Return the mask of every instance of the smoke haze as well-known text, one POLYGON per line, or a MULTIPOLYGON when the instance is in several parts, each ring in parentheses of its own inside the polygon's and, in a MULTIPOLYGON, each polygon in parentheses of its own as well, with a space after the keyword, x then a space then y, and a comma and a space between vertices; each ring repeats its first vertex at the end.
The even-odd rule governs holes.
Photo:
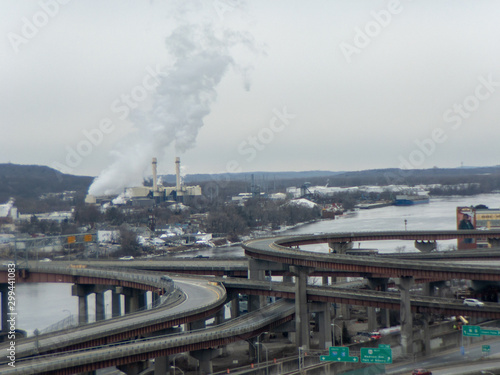
POLYGON ((175 28, 165 42, 167 50, 172 59, 170 66, 159 78, 159 84, 153 97, 151 109, 131 112, 130 118, 134 125, 134 132, 112 154, 115 161, 96 178, 89 189, 91 195, 115 194, 120 193, 124 187, 142 185, 146 171, 150 170, 151 158, 155 156, 161 161, 166 149, 172 145, 177 153, 181 153, 195 146, 197 136, 205 117, 210 113, 212 104, 217 100, 216 88, 230 68, 243 77, 245 89, 249 88, 248 72, 252 69, 239 65, 232 56, 233 48, 240 45, 254 52, 251 36, 240 32, 215 26, 207 21, 200 23, 184 23, 175 28))

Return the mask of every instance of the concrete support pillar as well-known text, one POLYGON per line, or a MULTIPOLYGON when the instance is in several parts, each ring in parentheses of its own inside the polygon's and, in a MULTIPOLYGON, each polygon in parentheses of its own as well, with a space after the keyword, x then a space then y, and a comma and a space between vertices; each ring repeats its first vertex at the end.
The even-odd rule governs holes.
POLYGON ((114 290, 113 289, 111 296, 111 305, 112 317, 117 317, 121 315, 121 295, 114 290))
POLYGON ((410 289, 414 283, 413 277, 405 276, 407 277, 403 277, 395 279, 397 285, 399 289, 401 294, 400 301, 400 310, 401 332, 401 343, 403 355, 413 355, 413 318, 411 309, 410 296, 410 289))
POLYGON ((381 325, 381 327, 387 328, 391 326, 390 317, 390 309, 380 309, 381 325))
POLYGON ((436 293, 436 288, 437 288, 439 292, 438 296, 441 297, 445 297, 446 295, 446 290, 450 290, 449 289, 446 285, 446 281, 433 281, 435 282, 430 282, 422 284, 423 294, 426 296, 434 296, 436 293))
POLYGON ((147 308, 147 292, 143 291, 139 291, 138 300, 138 310, 143 310, 147 308))
POLYGON ((205 319, 201 319, 193 322, 188 323, 188 330, 191 331, 202 329, 206 328, 206 323, 205 319))
POLYGON ((9 320, 9 315, 7 315, 9 311, 8 308, 8 284, 1 284, 0 286, 1 300, 1 328, 2 332, 7 332, 11 329, 7 321, 9 320))
POLYGON ((346 251, 352 249, 352 242, 330 242, 328 243, 329 247, 329 252, 331 253, 342 254, 346 254, 346 251))
MULTIPOLYGON (((388 278, 368 278, 366 282, 368 287, 373 290, 377 290, 386 292, 388 288, 388 278)), ((390 327, 390 310, 380 308, 380 317, 381 327, 390 327)), ((370 331, 374 331, 379 328, 377 323, 376 314, 374 322, 375 325, 373 329, 370 329, 370 331)), ((368 315, 372 313, 367 310, 368 315)), ((370 323, 370 317, 369 319, 369 325, 370 323)), ((371 308, 366 308, 369 309, 371 308)))
POLYGON ((327 349, 331 346, 334 346, 332 342, 332 332, 330 312, 329 307, 329 303, 322 302, 320 303, 314 303, 313 308, 315 312, 316 318, 315 322, 318 329, 318 335, 319 349, 327 349))
POLYGON ((336 276, 332 276, 331 275, 330 280, 331 285, 333 285, 337 283, 337 281, 338 281, 336 276))
POLYGON ((100 292, 96 292, 95 295, 95 311, 96 321, 100 321, 105 319, 105 293, 106 292, 102 291, 100 292))
POLYGON ((432 296, 433 294, 433 288, 432 283, 428 282, 421 284, 422 292, 423 295, 426 296, 432 296))
POLYGON ((218 356, 218 351, 214 349, 203 349, 199 350, 190 352, 190 355, 195 358, 199 361, 199 374, 202 375, 212 374, 213 372, 212 360, 218 356))
POLYGON ((367 307, 368 328, 368 330, 369 332, 376 331, 378 327, 377 323, 376 314, 376 308, 374 307, 367 307))
POLYGON ((309 318, 307 300, 307 278, 310 270, 308 268, 295 266, 290 268, 295 275, 295 311, 296 333, 296 345, 306 350, 309 349, 310 344, 309 335, 309 318))
POLYGON ((158 293, 152 292, 151 297, 152 295, 152 305, 153 307, 157 306, 157 305, 159 302, 159 297, 160 297, 158 293))
POLYGON ((165 375, 169 373, 170 369, 170 363, 169 356, 161 356, 163 357, 159 357, 155 358, 154 371, 154 375, 165 375))
POLYGON ((214 324, 217 325, 224 323, 225 319, 225 306, 223 306, 215 315, 215 320, 214 324))
POLYGON ((125 314, 137 311, 139 308, 140 303, 139 302, 141 291, 140 291, 136 289, 125 287, 122 288, 122 293, 125 297, 125 314))
POLYGON ((284 274, 283 277, 283 282, 286 283, 293 283, 293 276, 290 274, 284 274))
POLYGON ((84 324, 88 323, 88 304, 87 295, 81 295, 79 296, 78 297, 78 324, 84 324))
POLYGON ((435 241, 420 241, 416 240, 414 243, 415 248, 422 252, 427 253, 428 253, 436 249, 437 247, 437 242, 435 241))
POLYGON ((93 285, 73 284, 72 287, 72 296, 78 296, 78 320, 79 324, 86 324, 88 321, 88 300, 87 298, 89 294, 93 293, 93 285))
POLYGON ((230 307, 231 315, 231 319, 233 319, 239 316, 239 308, 240 310, 239 301, 239 297, 237 294, 236 297, 231 300, 231 309, 230 307))
POLYGON ((341 304, 340 307, 341 314, 340 316, 345 320, 350 320, 351 318, 350 305, 346 304, 341 304))
MULTIPOLYGON (((249 262, 249 279, 254 280, 265 281, 265 269, 261 262, 257 260, 251 259, 249 262)), ((248 298, 248 310, 249 312, 257 310, 265 305, 265 296, 249 295, 248 298)))

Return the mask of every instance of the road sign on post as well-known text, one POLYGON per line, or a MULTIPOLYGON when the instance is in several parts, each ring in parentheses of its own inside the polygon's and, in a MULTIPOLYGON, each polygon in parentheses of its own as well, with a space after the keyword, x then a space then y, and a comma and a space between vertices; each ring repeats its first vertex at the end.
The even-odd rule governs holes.
POLYGON ((484 329, 479 326, 463 326, 462 329, 463 336, 478 337, 485 335, 496 336, 500 336, 500 331, 496 329, 484 329))
POLYGON ((485 335, 498 336, 500 335, 500 331, 493 329, 482 329, 481 327, 480 331, 481 335, 485 335))
POLYGON ((485 353, 489 353, 490 351, 490 345, 482 345, 482 352, 485 353))
POLYGON ((379 346, 379 348, 361 348, 360 353, 361 363, 367 363, 388 364, 392 364, 392 349, 389 347, 388 349, 386 346, 382 347, 379 346))
POLYGON ((347 347, 330 347, 329 350, 329 355, 327 356, 320 356, 320 361, 324 361, 345 362, 359 362, 359 358, 357 357, 353 357, 349 356, 349 348, 347 347))
POLYGON ((481 335, 481 328, 478 326, 474 326, 464 325, 462 328, 462 332, 463 336, 476 337, 480 337, 481 335))

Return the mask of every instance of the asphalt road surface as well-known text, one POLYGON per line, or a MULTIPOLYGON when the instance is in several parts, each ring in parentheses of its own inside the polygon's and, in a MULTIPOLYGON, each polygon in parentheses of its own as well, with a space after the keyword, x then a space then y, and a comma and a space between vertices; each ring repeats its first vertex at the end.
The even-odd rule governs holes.
POLYGON ((424 368, 432 371, 432 375, 452 375, 469 374, 475 372, 480 373, 480 371, 488 371, 494 374, 500 374, 500 339, 499 339, 478 342, 464 347, 465 351, 463 355, 460 348, 450 350, 436 356, 408 364, 387 366, 386 371, 387 374, 411 374, 412 370, 416 368, 424 368), (490 345, 490 352, 488 355, 482 352, 482 345, 490 345))

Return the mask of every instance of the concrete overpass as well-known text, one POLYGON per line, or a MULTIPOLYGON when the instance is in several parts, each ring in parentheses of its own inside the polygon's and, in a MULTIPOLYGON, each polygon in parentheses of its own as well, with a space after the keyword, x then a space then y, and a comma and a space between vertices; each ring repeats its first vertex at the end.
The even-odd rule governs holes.
MULTIPOLYGON (((81 325, 73 329, 42 335, 35 338, 20 340, 16 346, 16 355, 19 357, 92 347, 149 335, 153 332, 163 331, 177 325, 202 320, 214 315, 223 307, 227 297, 225 289, 221 284, 208 280, 180 278, 176 280, 177 288, 170 296, 164 297, 167 303, 158 303, 155 308, 131 313, 109 320, 101 321, 93 324, 81 325)), ((59 267, 53 265, 23 270, 25 278, 19 278, 16 282, 66 282, 79 283, 107 285, 134 287, 140 289, 149 289, 155 292, 164 286, 160 275, 136 271, 130 271, 124 272, 98 269, 59 267)), ((7 276, 4 270, 0 275, 0 281, 7 276)), ((9 345, 3 344, 0 348, 5 350, 9 345)))
MULTIPOLYGON (((215 347, 228 344, 235 341, 248 339, 291 320, 294 313, 294 307, 293 302, 282 300, 262 309, 227 322, 218 326, 197 331, 192 331, 158 337, 130 341, 111 345, 99 346, 87 349, 47 356, 43 356, 17 361, 15 368, 4 365, 0 366, 0 373, 5 374, 71 374, 91 371, 101 368, 113 366, 121 366, 140 362, 152 358, 164 358, 169 355, 189 351, 205 350, 205 354, 210 355, 215 347)), ((210 371, 209 364, 205 363, 205 371, 210 371)), ((208 358, 205 362, 209 362, 208 358)))
MULTIPOLYGON (((272 295, 295 299, 295 307, 297 344, 306 346, 309 326, 307 302, 337 302, 345 304, 359 304, 365 306, 397 309, 398 305, 402 313, 403 327, 411 326, 411 312, 441 312, 455 315, 467 311, 468 315, 496 317, 499 312, 496 306, 487 306, 485 310, 472 309, 448 300, 411 298, 408 291, 414 278, 433 280, 446 280, 454 278, 466 278, 475 280, 496 281, 500 280, 500 270, 490 267, 469 267, 461 265, 441 264, 437 262, 400 260, 383 257, 341 255, 345 242, 367 239, 409 239, 408 235, 418 241, 430 241, 465 235, 469 238, 476 235, 485 237, 485 231, 441 231, 438 232, 393 232, 361 234, 333 234, 329 235, 284 237, 249 241, 244 244, 245 253, 250 259, 248 265, 251 282, 237 285, 238 280, 222 280, 235 291, 256 295, 272 295), (320 274, 362 276, 370 280, 397 278, 402 294, 381 293, 376 291, 343 292, 333 287, 318 288, 307 285, 307 275, 320 274), (300 246, 312 243, 328 243, 331 248, 339 250, 336 254, 321 254, 300 250, 300 246), (273 275, 280 274, 284 275, 285 281, 290 281, 290 275, 294 275, 296 282, 292 284, 275 285, 276 283, 262 282, 263 275, 268 269, 273 275)), ((30 279, 40 281, 75 282, 75 276, 81 283, 137 283, 138 289, 151 290, 158 288, 157 284, 138 283, 136 278, 129 279, 123 275, 105 278, 92 272, 107 272, 102 270, 80 269, 73 269, 68 266, 72 272, 54 272, 54 276, 43 275, 25 269, 21 281, 30 279)), ((136 266, 140 265, 135 262, 120 262, 119 266, 136 266)), ((500 233, 493 232, 488 234, 494 240, 500 233)), ((231 272, 231 269, 221 270, 219 265, 217 272, 231 272)), ((106 360, 107 367, 114 360, 106 360)), ((240 264, 234 266, 243 272, 240 264)), ((410 343, 412 338, 405 337, 410 343)), ((254 303, 253 309, 259 305, 254 303)), ((145 318, 140 316, 139 321, 145 318)))
POLYGON ((374 285, 387 283, 388 278, 393 278, 400 289, 400 311, 403 347, 406 354, 412 354, 412 310, 410 290, 416 278, 435 280, 463 279, 500 282, 500 272, 499 267, 478 266, 422 261, 409 261, 385 257, 359 256, 344 255, 353 241, 374 240, 398 240, 435 241, 440 239, 469 238, 487 238, 492 243, 496 244, 500 235, 500 231, 462 230, 458 231, 419 231, 348 233, 341 233, 295 236, 251 240, 244 244, 245 253, 251 260, 249 266, 251 279, 262 280, 266 271, 287 270, 295 276, 296 329, 297 346, 309 347, 308 314, 307 277, 319 269, 324 270, 349 272, 366 278, 374 285), (327 254, 301 250, 300 246, 325 243, 329 245, 331 253, 327 254))

